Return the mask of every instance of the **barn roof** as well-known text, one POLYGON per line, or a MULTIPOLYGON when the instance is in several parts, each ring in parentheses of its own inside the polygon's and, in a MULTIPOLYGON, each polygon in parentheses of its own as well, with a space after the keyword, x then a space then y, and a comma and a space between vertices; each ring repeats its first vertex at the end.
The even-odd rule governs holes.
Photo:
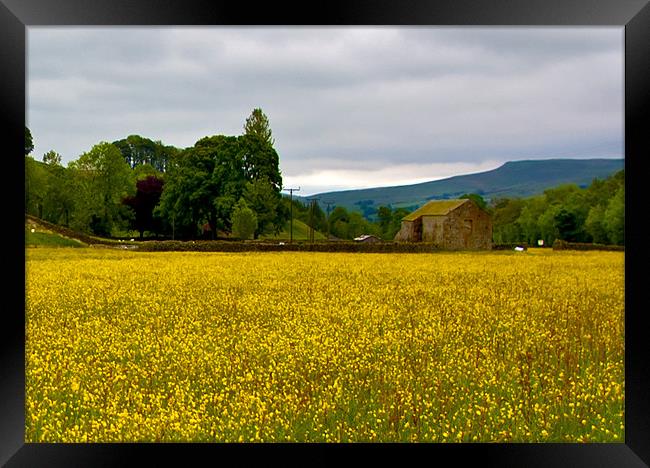
POLYGON ((469 201, 469 199, 450 199, 448 200, 432 200, 403 218, 404 221, 413 221, 422 216, 434 216, 445 215, 465 203, 469 201))

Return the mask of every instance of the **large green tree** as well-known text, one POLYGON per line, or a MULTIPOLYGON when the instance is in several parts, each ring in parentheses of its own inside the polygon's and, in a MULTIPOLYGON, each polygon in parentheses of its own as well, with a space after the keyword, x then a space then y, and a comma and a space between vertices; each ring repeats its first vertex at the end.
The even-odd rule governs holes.
POLYGON ((39 217, 43 217, 44 204, 47 199, 47 191, 49 175, 46 165, 33 159, 30 155, 25 158, 25 207, 26 213, 39 217))
POLYGON ((169 161, 180 151, 172 146, 164 145, 161 141, 156 141, 137 135, 130 135, 123 139, 112 142, 120 151, 125 160, 132 169, 146 164, 151 166, 160 172, 165 172, 169 161))
POLYGON ((624 171, 620 171, 605 179, 594 179, 589 187, 581 188, 574 184, 566 184, 545 190, 542 195, 523 199, 495 200, 490 203, 493 214, 493 240, 497 243, 526 242, 535 243, 539 239, 543 239, 546 245, 551 245, 556 238, 579 242, 622 243, 624 200, 624 171))
POLYGON ((256 234, 277 230, 288 217, 280 205, 282 181, 279 169, 279 157, 273 148, 255 135, 228 136, 217 135, 200 139, 193 147, 187 149, 172 160, 166 175, 166 184, 158 210, 180 236, 195 236, 199 225, 209 224, 213 237, 218 229, 227 231, 231 230, 231 214, 237 201, 243 197, 259 219, 256 234))
POLYGON ((282 202, 282 198, 281 194, 275 185, 269 181, 268 177, 264 176, 263 177, 246 182, 243 194, 243 198, 256 215, 257 223, 254 233, 254 237, 258 239, 259 235, 272 233, 277 234, 282 231, 283 226, 288 217, 285 206, 282 202))
POLYGON ((231 213, 235 204, 241 197, 244 189, 245 179, 242 159, 237 137, 218 135, 199 140, 194 146, 181 153, 170 166, 167 173, 165 186, 159 206, 159 213, 166 218, 180 236, 196 236, 198 227, 208 222, 213 238, 218 229, 229 230, 231 213))
POLYGON ((25 156, 30 155, 34 148, 33 139, 33 138, 30 130, 25 125, 25 156))
POLYGON ((56 224, 70 225, 70 221, 74 216, 76 187, 74 178, 71 170, 66 168, 61 165, 61 155, 52 150, 43 155, 44 166, 48 174, 46 188, 46 195, 42 217, 43 219, 56 224))
POLYGON ((52 166, 60 166, 62 161, 62 158, 60 154, 53 150, 51 150, 44 154, 42 159, 44 163, 49 165, 52 166))
POLYGON ((242 197, 237 203, 234 208, 231 215, 232 233, 236 238, 247 240, 254 236, 258 226, 258 220, 254 211, 249 208, 245 200, 242 197))
POLYGON ((124 198, 134 193, 135 187, 132 171, 120 152, 113 144, 106 142, 100 142, 89 151, 81 155, 78 160, 72 162, 68 165, 75 173, 78 180, 78 217, 76 221, 79 225, 99 235, 110 235, 116 229, 121 229, 125 227, 129 217, 129 210, 121 203, 124 198))
POLYGON ((397 208, 393 210, 390 206, 380 206, 377 211, 377 215, 378 219, 377 224, 380 237, 385 240, 393 240, 398 231, 401 229, 401 222, 404 217, 409 214, 409 210, 402 208, 397 208))
POLYGON ((329 231, 331 235, 341 239, 352 239, 363 234, 369 234, 381 236, 381 230, 378 223, 372 223, 368 221, 358 212, 349 212, 344 207, 336 206, 329 216, 329 231))
POLYGON ((495 243, 514 243, 522 241, 522 229, 518 222, 522 210, 524 205, 524 201, 520 199, 499 199, 494 201, 492 209, 493 213, 492 217, 493 227, 493 239, 495 243))
POLYGON ((271 146, 274 144, 274 141, 268 118, 264 113, 261 108, 255 108, 247 119, 244 128, 245 135, 254 135, 260 138, 264 142, 271 146))
POLYGON ((279 155, 271 145, 258 136, 252 135, 242 135, 237 138, 240 159, 245 178, 250 181, 258 179, 266 178, 276 191, 280 193, 282 186, 282 179, 279 167, 279 155))
POLYGON ((614 244, 623 245, 625 240, 624 231, 624 227, 625 223, 624 219, 625 205, 625 190, 623 186, 616 192, 614 196, 610 199, 604 214, 604 223, 610 242, 614 244))
POLYGON ((607 231, 604 224, 605 207, 599 204, 592 207, 585 222, 585 228, 591 237, 593 242, 597 243, 606 244, 609 242, 607 231))
POLYGON ((484 198, 479 194, 475 193, 470 193, 468 194, 464 194, 459 197, 461 199, 469 199, 475 202, 477 206, 478 206, 482 209, 487 211, 489 210, 488 205, 484 198))
MULTIPOLYGON (((543 238, 546 244, 550 244, 549 238, 542 237, 541 229, 539 223, 540 218, 547 210, 548 206, 543 196, 529 198, 522 208, 517 223, 520 227, 522 232, 523 241, 535 245, 538 239, 543 238)), ((550 221, 552 224, 552 215, 550 221)))
POLYGON ((580 228, 577 217, 575 213, 566 209, 567 208, 562 207, 554 214, 553 218, 555 227, 556 227, 558 238, 566 241, 573 242, 577 242, 580 228))

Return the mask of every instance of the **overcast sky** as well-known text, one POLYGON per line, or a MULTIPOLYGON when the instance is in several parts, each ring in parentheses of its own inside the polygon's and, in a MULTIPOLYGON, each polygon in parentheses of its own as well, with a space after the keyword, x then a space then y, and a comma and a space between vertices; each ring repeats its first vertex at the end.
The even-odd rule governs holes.
POLYGON ((343 189, 407 184, 492 169, 509 160, 558 158, 623 157, 623 27, 576 28, 380 27, 254 28, 232 27, 159 28, 111 27, 27 27, 27 124, 34 138, 36 159, 52 149, 62 154, 64 162, 73 161, 99 141, 112 141, 136 134, 184 149, 206 135, 241 135, 245 121, 254 107, 261 107, 269 118, 285 186, 301 187, 300 195, 343 189))

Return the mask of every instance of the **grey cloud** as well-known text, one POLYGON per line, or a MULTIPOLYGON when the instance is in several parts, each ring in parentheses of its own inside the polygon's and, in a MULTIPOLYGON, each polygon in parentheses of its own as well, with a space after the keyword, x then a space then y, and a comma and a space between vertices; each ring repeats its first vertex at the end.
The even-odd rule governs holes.
POLYGON ((555 157, 563 153, 581 157, 622 155, 622 31, 618 28, 188 28, 29 28, 28 33, 28 121, 35 139, 36 156, 55 148, 69 162, 98 141, 115 139, 136 133, 184 148, 207 134, 238 134, 253 107, 261 107, 269 116, 284 173, 298 174, 330 168, 351 170, 370 164, 473 162, 528 157, 555 157))

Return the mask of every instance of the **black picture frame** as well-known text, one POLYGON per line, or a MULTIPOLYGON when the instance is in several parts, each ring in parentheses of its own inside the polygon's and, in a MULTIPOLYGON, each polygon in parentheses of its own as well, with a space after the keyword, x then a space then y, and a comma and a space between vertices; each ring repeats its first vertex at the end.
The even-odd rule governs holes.
POLYGON ((579 466, 600 467, 648 466, 650 462, 650 387, 648 383, 647 330, 644 326, 643 285, 647 254, 644 250, 643 211, 635 209, 644 198, 641 188, 649 153, 647 144, 650 76, 650 7, 647 0, 345 0, 303 4, 270 2, 257 4, 196 0, 97 0, 90 2, 79 0, 0 0, 0 105, 7 122, 3 127, 7 135, 4 156, 8 172, 2 184, 6 269, 3 282, 2 320, 5 325, 0 334, 0 463, 9 466, 109 466, 147 463, 153 465, 176 460, 186 465, 198 457, 212 464, 245 464, 260 456, 285 464, 310 465, 348 459, 358 453, 367 464, 392 459, 400 463, 438 463, 450 457, 455 465, 468 461, 497 466, 579 466), (626 426, 624 444, 372 444, 320 445, 316 444, 266 445, 262 446, 213 444, 24 444, 25 275, 24 236, 24 206, 18 201, 24 192, 24 167, 19 160, 25 119, 26 47, 26 27, 45 25, 205 25, 344 25, 619 26, 625 29, 625 132, 626 208, 636 217, 626 216, 625 253, 626 348, 625 357, 626 426))

